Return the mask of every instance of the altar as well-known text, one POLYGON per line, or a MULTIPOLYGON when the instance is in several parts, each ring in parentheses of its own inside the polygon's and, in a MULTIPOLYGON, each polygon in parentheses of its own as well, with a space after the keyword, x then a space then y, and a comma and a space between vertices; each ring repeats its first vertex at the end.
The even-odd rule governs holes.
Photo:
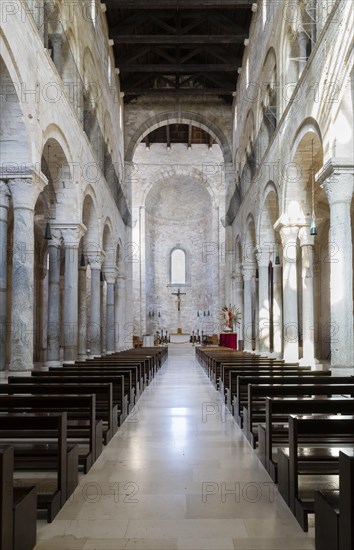
POLYGON ((170 343, 182 344, 183 343, 189 343, 190 341, 190 334, 188 333, 170 333, 170 343))
POLYGON ((220 333, 220 346, 231 348, 236 350, 237 348, 237 334, 232 332, 227 332, 223 333, 220 333))

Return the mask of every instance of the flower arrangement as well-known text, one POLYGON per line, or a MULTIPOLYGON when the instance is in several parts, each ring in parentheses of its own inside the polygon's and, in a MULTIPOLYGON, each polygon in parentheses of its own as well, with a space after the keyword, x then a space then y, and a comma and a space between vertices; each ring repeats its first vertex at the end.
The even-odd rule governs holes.
POLYGON ((233 328, 233 324, 238 325, 240 324, 241 314, 240 309, 235 306, 231 306, 231 304, 228 306, 225 305, 222 309, 222 316, 225 322, 226 328, 228 330, 232 330, 233 328))

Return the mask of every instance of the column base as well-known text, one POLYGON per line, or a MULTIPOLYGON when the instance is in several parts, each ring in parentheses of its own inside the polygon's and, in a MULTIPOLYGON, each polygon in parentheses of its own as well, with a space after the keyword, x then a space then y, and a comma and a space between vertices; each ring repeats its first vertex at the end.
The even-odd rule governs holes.
POLYGON ((312 370, 316 370, 320 371, 329 370, 329 365, 324 364, 319 361, 318 359, 314 358, 301 358, 299 361, 299 365, 302 366, 310 366, 312 370))
POLYGON ((39 365, 39 370, 45 370, 51 367, 61 367, 61 365, 60 360, 52 360, 48 361, 45 361, 40 367, 39 365))

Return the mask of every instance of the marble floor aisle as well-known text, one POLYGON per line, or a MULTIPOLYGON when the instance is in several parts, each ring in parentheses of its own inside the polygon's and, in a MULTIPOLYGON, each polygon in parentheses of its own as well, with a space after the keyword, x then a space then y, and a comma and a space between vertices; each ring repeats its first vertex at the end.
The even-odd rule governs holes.
POLYGON ((301 550, 314 549, 314 531, 303 532, 282 500, 268 475, 231 416, 224 411, 219 395, 194 357, 193 347, 176 345, 170 347, 168 360, 141 397, 137 406, 87 475, 81 477, 79 486, 52 524, 39 523, 37 550, 121 550, 183 550, 301 550))

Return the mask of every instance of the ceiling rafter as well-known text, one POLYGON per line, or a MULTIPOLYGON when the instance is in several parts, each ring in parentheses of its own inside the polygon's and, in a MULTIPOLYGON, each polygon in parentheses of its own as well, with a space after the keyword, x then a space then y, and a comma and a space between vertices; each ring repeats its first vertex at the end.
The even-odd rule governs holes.
MULTIPOLYGON (((156 9, 169 9, 174 10, 183 9, 187 10, 192 9, 215 9, 216 7, 219 9, 250 9, 255 0, 175 0, 150 0, 148 5, 149 9, 155 10, 156 9)), ((145 9, 147 5, 145 0, 106 0, 106 3, 109 9, 115 9, 134 10, 145 9)))
POLYGON ((192 73, 219 72, 226 73, 228 72, 235 73, 240 65, 236 63, 226 63, 214 64, 210 63, 200 64, 175 64, 153 63, 147 64, 124 64, 120 65, 120 73, 136 73, 147 72, 159 74, 159 73, 168 74, 180 73, 188 75, 192 73))
POLYGON ((242 44, 245 39, 249 35, 245 32, 238 34, 214 34, 210 35, 206 34, 194 35, 171 35, 153 34, 155 35, 147 34, 121 34, 121 35, 113 33, 112 38, 116 41, 121 44, 169 44, 173 45, 177 44, 181 45, 186 44, 203 44, 207 43, 211 44, 242 44))
POLYGON ((238 69, 242 64, 245 39, 249 37, 249 31, 252 15, 250 0, 148 0, 106 0, 109 35, 114 41, 114 53, 120 73, 120 86, 128 99, 144 94, 175 94, 179 96, 191 94, 203 94, 221 97, 230 104, 238 79, 238 69))

